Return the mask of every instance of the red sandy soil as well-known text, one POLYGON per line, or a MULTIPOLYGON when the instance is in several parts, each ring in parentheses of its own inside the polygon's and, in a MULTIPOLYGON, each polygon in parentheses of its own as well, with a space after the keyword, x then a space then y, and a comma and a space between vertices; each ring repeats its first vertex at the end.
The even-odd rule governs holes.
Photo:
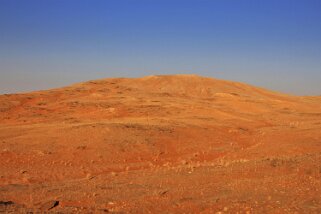
POLYGON ((309 97, 291 96, 262 89, 245 84, 190 75, 174 75, 170 76, 152 76, 134 79, 124 78, 105 79, 77 84, 64 88, 21 94, 0 95, 0 212, 105 213, 292 213, 321 213, 321 97, 309 97))

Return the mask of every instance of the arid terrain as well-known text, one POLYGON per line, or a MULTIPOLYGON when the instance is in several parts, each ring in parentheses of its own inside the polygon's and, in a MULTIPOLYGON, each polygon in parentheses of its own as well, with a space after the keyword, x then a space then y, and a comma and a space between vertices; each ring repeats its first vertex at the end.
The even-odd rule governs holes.
POLYGON ((321 213, 321 96, 293 96, 270 91, 241 83, 220 80, 192 75, 171 75, 167 76, 151 76, 140 78, 114 78, 91 81, 62 88, 21 94, 0 94, 0 212, 25 213, 29 212, 76 213, 242 213, 321 213))

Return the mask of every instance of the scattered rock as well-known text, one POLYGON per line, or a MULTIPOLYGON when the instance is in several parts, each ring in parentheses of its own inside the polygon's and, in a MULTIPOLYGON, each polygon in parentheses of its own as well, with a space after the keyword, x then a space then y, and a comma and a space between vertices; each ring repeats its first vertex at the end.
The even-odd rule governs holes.
POLYGON ((86 176, 87 179, 90 180, 94 178, 95 177, 91 174, 89 172, 86 176))
POLYGON ((15 212, 17 208, 21 207, 22 206, 18 205, 11 201, 0 201, 0 213, 17 213, 15 212))
POLYGON ((188 161, 184 160, 183 161, 182 159, 181 164, 186 165, 188 164, 188 161))
POLYGON ((53 200, 51 201, 49 201, 41 205, 40 208, 42 210, 50 210, 59 205, 59 201, 53 200))
POLYGON ((12 205, 15 203, 11 201, 0 201, 0 207, 2 205, 3 206, 7 206, 12 205))
POLYGON ((118 174, 115 172, 111 172, 112 177, 113 176, 117 176, 118 174))
POLYGON ((87 149, 87 146, 83 145, 85 146, 80 146, 76 147, 76 149, 83 150, 87 149))
POLYGON ((280 165, 280 164, 279 160, 275 159, 273 159, 270 164, 272 167, 276 167, 280 165))
POLYGON ((46 153, 44 151, 38 150, 33 151, 38 155, 40 156, 44 156, 46 153))
POLYGON ((163 196, 169 192, 169 190, 167 190, 159 192, 159 195, 163 196))

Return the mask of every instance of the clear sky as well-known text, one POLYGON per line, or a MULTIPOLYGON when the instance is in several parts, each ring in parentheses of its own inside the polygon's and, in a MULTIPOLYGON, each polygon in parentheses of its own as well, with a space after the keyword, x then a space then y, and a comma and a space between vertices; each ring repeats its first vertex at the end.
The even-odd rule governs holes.
POLYGON ((321 0, 315 0, 19 0, 0 0, 0 93, 10 93, 58 87, 81 81, 111 77, 135 77, 156 74, 194 73, 201 75, 243 82, 283 92, 301 95, 321 95, 321 0))

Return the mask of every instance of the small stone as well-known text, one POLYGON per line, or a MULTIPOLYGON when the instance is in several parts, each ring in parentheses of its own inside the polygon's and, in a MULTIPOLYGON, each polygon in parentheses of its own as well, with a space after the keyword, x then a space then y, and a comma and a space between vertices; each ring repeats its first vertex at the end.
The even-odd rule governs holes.
POLYGON ((59 201, 53 200, 51 201, 49 201, 41 205, 40 208, 42 210, 50 210, 59 205, 59 201))
POLYGON ((36 150, 36 152, 35 150, 36 154, 41 155, 39 156, 44 156, 45 154, 45 152, 40 150, 36 150))
POLYGON ((189 163, 185 160, 183 160, 182 159, 181 164, 186 165, 189 163))
POLYGON ((0 201, 0 205, 9 206, 9 205, 13 205, 15 203, 11 201, 0 201))
POLYGON ((86 176, 87 180, 88 178, 89 180, 94 178, 94 176, 92 176, 89 172, 86 176))
POLYGON ((164 190, 166 191, 160 191, 159 194, 160 195, 162 196, 168 193, 168 190, 164 190))
POLYGON ((228 211, 228 207, 224 207, 223 211, 226 211, 224 212, 228 211))

